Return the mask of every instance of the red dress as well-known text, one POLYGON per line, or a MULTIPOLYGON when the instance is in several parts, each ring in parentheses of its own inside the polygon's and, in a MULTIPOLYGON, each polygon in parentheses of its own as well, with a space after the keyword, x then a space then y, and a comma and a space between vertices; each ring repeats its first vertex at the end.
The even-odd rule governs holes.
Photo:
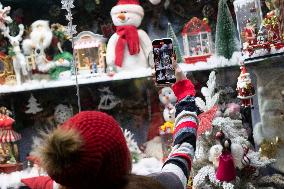
POLYGON ((219 165, 217 169, 216 175, 216 179, 223 182, 224 181, 228 182, 233 181, 236 177, 236 170, 233 159, 231 152, 225 151, 224 153, 223 151, 219 158, 219 165))

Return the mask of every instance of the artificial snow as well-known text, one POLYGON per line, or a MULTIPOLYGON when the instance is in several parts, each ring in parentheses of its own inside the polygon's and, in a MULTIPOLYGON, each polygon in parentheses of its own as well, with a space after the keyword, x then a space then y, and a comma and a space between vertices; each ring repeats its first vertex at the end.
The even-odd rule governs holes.
POLYGON ((138 163, 134 164, 133 163, 132 173, 138 175, 148 175, 152 173, 160 172, 162 168, 163 163, 155 158, 151 157, 153 158, 147 158, 141 159, 138 163))
POLYGON ((0 174, 0 188, 3 189, 14 188, 18 188, 22 186, 25 186, 21 183, 21 179, 35 177, 39 176, 43 176, 45 174, 39 174, 39 170, 37 168, 33 167, 34 168, 29 168, 22 171, 19 171, 8 174, 0 174))
POLYGON ((179 65, 184 72, 193 71, 209 70, 219 68, 230 67, 235 66, 239 66, 240 64, 243 60, 241 52, 235 52, 232 56, 231 60, 230 58, 229 60, 224 57, 215 55, 212 55, 209 59, 208 57, 207 62, 198 62, 194 64, 190 64, 180 63, 179 65))
MULTIPOLYGON (((48 80, 33 80, 27 81, 20 85, 0 85, 0 93, 9 93, 35 90, 60 87, 75 86, 76 84, 76 80, 75 76, 67 77, 69 74, 65 73, 61 80, 52 81, 48 80)), ((137 78, 150 77, 151 75, 151 68, 143 68, 135 70, 127 71, 122 71, 116 74, 111 77, 106 74, 100 74, 78 75, 78 82, 81 86, 81 84, 87 84, 104 82, 122 80, 133 79, 137 78)), ((243 61, 242 56, 240 52, 235 52, 230 60, 226 59, 226 58, 214 55, 208 58, 207 62, 199 62, 195 64, 191 64, 179 63, 179 65, 184 72, 195 71, 209 70, 213 69, 220 68, 235 66, 239 66, 241 61, 243 61)))
POLYGON ((253 58, 262 57, 269 55, 277 54, 279 53, 283 53, 284 51, 284 47, 283 47, 279 49, 274 48, 276 47, 272 47, 270 51, 270 52, 266 49, 259 49, 255 50, 253 54, 251 55, 249 55, 249 52, 244 52, 243 57, 245 59, 253 58))
MULTIPOLYGON (((48 80, 31 80, 24 83, 20 85, 0 85, 0 94, 3 93, 10 93, 17 92, 34 90, 52 88, 71 86, 77 85, 76 84, 76 80, 75 76, 71 76, 73 77, 63 80, 52 81, 48 80)), ((98 74, 82 75, 78 75, 78 83, 81 84, 87 84, 112 81, 121 80, 122 80, 147 77, 151 76, 151 71, 150 67, 145 69, 141 69, 132 71, 124 71, 117 73, 113 76, 112 77, 107 75, 108 74, 98 74)))

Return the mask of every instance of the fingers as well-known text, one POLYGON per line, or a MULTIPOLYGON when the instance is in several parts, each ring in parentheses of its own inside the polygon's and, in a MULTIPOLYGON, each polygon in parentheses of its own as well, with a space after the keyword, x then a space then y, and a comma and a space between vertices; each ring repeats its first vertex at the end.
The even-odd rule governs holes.
POLYGON ((177 63, 175 53, 172 58, 171 57, 173 68, 174 66, 175 70, 178 65, 177 63))

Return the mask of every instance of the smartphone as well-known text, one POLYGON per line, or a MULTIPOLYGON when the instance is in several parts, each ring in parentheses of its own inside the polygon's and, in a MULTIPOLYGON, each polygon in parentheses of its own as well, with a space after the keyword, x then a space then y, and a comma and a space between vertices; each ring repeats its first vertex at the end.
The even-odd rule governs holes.
POLYGON ((154 60, 156 80, 156 83, 160 85, 164 85, 171 84, 176 82, 175 72, 172 61, 172 57, 174 56, 173 43, 171 38, 162 38, 164 39, 159 39, 153 40, 152 44, 153 48, 154 60))

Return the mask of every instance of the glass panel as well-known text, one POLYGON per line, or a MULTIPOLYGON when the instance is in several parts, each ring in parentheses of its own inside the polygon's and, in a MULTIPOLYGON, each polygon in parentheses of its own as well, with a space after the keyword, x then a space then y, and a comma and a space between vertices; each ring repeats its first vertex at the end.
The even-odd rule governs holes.
POLYGON ((202 35, 201 33, 202 39, 207 39, 208 41, 208 34, 207 33, 203 33, 202 35))
POLYGON ((192 56, 201 55, 202 53, 201 46, 200 35, 191 35, 193 36, 189 36, 189 48, 190 56, 192 56))

